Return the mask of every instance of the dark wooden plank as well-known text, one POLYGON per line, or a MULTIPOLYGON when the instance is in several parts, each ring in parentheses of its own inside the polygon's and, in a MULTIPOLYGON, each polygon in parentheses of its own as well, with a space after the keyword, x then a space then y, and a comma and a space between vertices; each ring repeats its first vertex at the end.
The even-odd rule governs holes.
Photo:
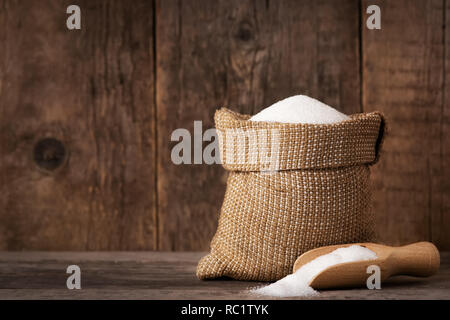
MULTIPOLYGON (((247 293, 247 289, 262 284, 257 282, 232 281, 224 280, 201 281, 196 278, 195 271, 197 261, 205 253, 197 252, 85 252, 58 253, 52 252, 0 252, 0 299, 199 299, 258 299, 262 298, 247 293), (81 269, 81 290, 66 290, 67 266, 76 263, 81 269)), ((352 289, 322 291, 316 299, 450 299, 450 252, 441 252, 441 266, 438 274, 428 278, 395 277, 382 284, 382 290, 352 289)))
POLYGON ((450 32, 449 28, 450 24, 450 1, 445 1, 446 5, 445 12, 445 23, 446 27, 445 32, 445 69, 443 70, 444 84, 445 86, 442 104, 440 128, 441 139, 439 147, 439 166, 435 176, 435 189, 438 188, 441 192, 434 194, 434 202, 436 205, 432 218, 432 234, 433 240, 437 242, 442 248, 450 249, 450 32))
POLYGON ((69 31, 66 27, 66 8, 73 2, 56 0, 36 1, 2 0, 0 4, 0 143, 1 147, 0 168, 0 248, 12 250, 32 249, 53 250, 71 250, 154 249, 156 244, 154 155, 155 147, 154 139, 153 28, 153 4, 149 1, 105 1, 78 1, 82 15, 82 31, 69 31), (45 170, 62 159, 60 149, 47 141, 34 153, 37 142, 48 136, 63 142, 69 158, 57 170, 45 170), (35 162, 36 155, 41 167, 35 162))
POLYGON ((254 113, 282 98, 296 94, 310 95, 332 105, 346 113, 360 112, 358 33, 359 19, 358 1, 340 1, 338 6, 335 1, 213 1, 165 1, 156 2, 157 40, 157 82, 158 174, 159 248, 165 250, 206 250, 215 230, 219 211, 223 199, 226 173, 219 165, 174 165, 170 160, 171 149, 177 142, 169 143, 171 134, 176 128, 185 128, 193 133, 193 121, 202 120, 204 129, 213 127, 214 110, 224 105, 244 113, 254 113))
MULTIPOLYGON (((444 176, 442 157, 442 151, 445 147, 445 143, 442 139, 442 123, 447 121, 442 116, 443 60, 443 0, 426 1, 422 0, 410 1, 362 1, 363 48, 363 107, 365 111, 380 110, 386 115, 389 129, 380 163, 375 166, 372 173, 374 184, 374 208, 377 216, 378 232, 381 240, 393 244, 406 243, 421 240, 435 240, 435 229, 442 227, 434 221, 440 215, 445 215, 440 202, 447 190, 440 182, 444 176), (369 30, 365 28, 366 8, 373 3, 379 5, 382 13, 381 30, 369 30)), ((449 248, 441 238, 436 243, 442 248, 449 248)))

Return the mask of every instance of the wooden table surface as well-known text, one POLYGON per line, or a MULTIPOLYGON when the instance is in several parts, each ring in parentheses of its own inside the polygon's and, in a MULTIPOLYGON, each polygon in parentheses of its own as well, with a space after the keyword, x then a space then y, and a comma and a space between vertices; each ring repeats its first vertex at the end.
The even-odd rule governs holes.
MULTIPOLYGON (((262 283, 227 280, 200 281, 195 277, 196 263, 205 254, 200 252, 29 252, 0 252, 0 299, 257 299, 261 297, 247 293, 246 289, 256 286, 262 283), (73 263, 81 268, 81 290, 69 290, 66 286, 67 273, 66 268, 73 263)), ((438 274, 429 278, 396 277, 383 284, 381 290, 356 289, 323 291, 316 299, 450 299, 450 252, 441 253, 441 267, 438 274)))

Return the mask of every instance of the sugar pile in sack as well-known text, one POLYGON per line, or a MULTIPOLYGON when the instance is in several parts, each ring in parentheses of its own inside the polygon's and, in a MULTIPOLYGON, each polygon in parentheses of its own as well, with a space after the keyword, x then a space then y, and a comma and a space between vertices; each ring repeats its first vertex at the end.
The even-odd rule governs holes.
POLYGON ((295 95, 277 102, 258 113, 250 118, 250 121, 264 121, 269 122, 292 123, 324 124, 328 124, 340 122, 349 119, 348 116, 325 104, 313 98, 303 95, 295 95))

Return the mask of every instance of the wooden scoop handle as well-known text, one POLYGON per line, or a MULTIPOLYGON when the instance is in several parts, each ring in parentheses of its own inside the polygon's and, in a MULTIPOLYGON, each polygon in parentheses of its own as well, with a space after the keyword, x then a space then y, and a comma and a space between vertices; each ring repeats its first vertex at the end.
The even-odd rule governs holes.
POLYGON ((439 268, 440 262, 440 257, 439 252, 435 245, 429 242, 419 242, 401 247, 396 247, 393 251, 389 260, 393 269, 391 275, 408 275, 422 277, 430 276, 436 273, 439 268))

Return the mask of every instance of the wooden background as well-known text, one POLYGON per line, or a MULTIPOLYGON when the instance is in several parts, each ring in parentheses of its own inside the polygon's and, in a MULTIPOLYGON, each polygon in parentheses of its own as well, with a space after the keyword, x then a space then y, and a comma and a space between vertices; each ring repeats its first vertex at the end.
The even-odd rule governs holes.
POLYGON ((450 33, 444 28, 450 21, 450 0, 361 1, 355 0, 257 0, 253 1, 97 0, 0 0, 0 250, 206 250, 214 233, 224 192, 227 172, 218 165, 174 165, 170 160, 171 134, 174 129, 186 128, 193 132, 193 120, 202 120, 204 130, 213 126, 213 113, 219 106, 227 106, 240 112, 254 113, 282 98, 296 94, 310 95, 347 113, 377 110, 384 112, 388 120, 389 131, 380 163, 373 168, 374 200, 380 238, 387 243, 399 244, 420 240, 432 240, 442 249, 450 249, 450 86, 445 79, 450 67, 450 33), (66 6, 77 3, 81 8, 83 26, 79 32, 66 29, 66 6), (371 3, 381 6, 382 30, 369 30, 365 27, 366 9, 371 3))

